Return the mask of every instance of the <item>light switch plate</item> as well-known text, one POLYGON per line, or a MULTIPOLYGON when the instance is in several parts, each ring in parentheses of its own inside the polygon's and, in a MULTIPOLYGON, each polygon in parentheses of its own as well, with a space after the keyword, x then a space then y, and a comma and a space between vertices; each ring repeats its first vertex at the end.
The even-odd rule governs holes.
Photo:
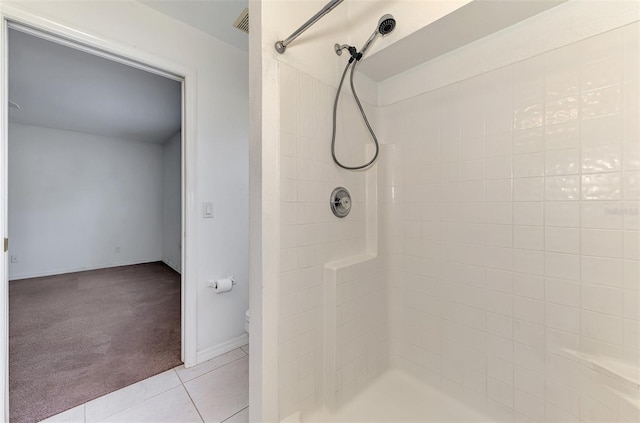
POLYGON ((202 205, 202 217, 205 218, 212 218, 214 217, 213 204, 212 202, 203 202, 202 205))

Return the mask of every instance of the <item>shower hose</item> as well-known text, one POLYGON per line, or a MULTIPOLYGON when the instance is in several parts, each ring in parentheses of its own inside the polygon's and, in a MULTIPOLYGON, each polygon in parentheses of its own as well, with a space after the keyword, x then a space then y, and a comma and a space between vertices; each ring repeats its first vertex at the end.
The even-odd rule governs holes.
POLYGON ((331 147, 331 151, 334 162, 340 167, 347 170, 360 170, 365 169, 372 165, 377 159, 379 152, 379 142, 367 118, 363 108, 356 92, 353 81, 355 68, 358 61, 351 58, 347 64, 342 74, 336 95, 333 110, 333 126, 331 147), (350 85, 355 100, 363 119, 375 143, 375 153, 372 159, 366 163, 359 166, 347 166, 341 163, 338 159, 335 152, 336 136, 336 121, 338 101, 344 80, 349 68, 351 66, 350 79, 350 85))

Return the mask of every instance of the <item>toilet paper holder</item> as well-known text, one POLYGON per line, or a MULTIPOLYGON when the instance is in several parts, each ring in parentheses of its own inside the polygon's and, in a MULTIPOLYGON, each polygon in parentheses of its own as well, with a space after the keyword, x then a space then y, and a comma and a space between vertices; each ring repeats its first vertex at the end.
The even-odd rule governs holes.
POLYGON ((227 276, 229 277, 217 279, 208 281, 208 287, 210 288, 214 288, 214 290, 217 286, 218 281, 226 279, 230 279, 232 283, 232 287, 236 285, 236 281, 234 277, 235 276, 227 276))

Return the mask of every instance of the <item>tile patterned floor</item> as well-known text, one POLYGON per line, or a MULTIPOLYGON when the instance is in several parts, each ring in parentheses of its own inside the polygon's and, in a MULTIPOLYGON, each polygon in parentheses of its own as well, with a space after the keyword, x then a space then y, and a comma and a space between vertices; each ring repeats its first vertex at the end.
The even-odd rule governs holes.
POLYGON ((218 422, 233 423, 248 423, 249 415, 248 344, 189 369, 181 366, 106 395, 42 421, 42 423, 99 423, 157 423, 161 422, 200 423, 218 422))

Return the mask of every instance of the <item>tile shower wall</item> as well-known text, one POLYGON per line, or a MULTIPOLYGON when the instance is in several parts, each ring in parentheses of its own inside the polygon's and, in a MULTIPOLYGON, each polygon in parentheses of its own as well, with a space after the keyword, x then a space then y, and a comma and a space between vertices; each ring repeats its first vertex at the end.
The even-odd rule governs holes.
MULTIPOLYGON (((279 387, 280 417, 284 418, 298 411, 311 409, 322 403, 323 377, 323 275, 325 264, 337 259, 363 254, 365 250, 365 174, 341 171, 332 163, 330 154, 331 118, 335 89, 285 64, 279 63, 281 128, 280 141, 280 178, 281 217, 279 308, 279 387), (350 191, 353 201, 352 211, 345 219, 337 219, 329 208, 329 194, 338 186, 344 186, 350 191)), ((340 150, 346 160, 363 160, 365 151, 340 150)), ((340 128, 339 136, 345 136, 347 129, 340 128)))
POLYGON ((482 408, 505 420, 548 422, 640 421, 638 381, 639 367, 640 228, 639 29, 635 23, 382 108, 380 116, 386 125, 384 139, 396 142, 385 147, 380 164, 380 251, 389 283, 390 354, 392 366, 411 372, 465 402, 482 408))

